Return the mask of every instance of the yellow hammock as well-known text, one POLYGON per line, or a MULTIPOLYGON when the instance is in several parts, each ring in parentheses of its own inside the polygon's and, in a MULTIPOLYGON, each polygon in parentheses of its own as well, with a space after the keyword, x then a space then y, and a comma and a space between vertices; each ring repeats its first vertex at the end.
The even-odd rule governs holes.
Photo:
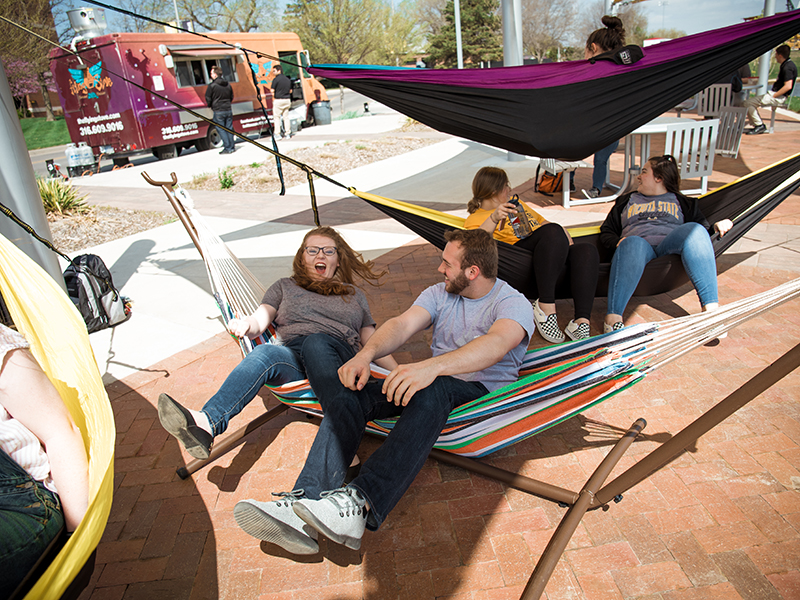
POLYGON ((112 501, 115 428, 113 413, 90 344, 84 321, 67 295, 46 272, 4 237, 0 235, 0 292, 18 329, 30 343, 31 351, 58 391, 81 432, 89 459, 89 506, 84 519, 41 577, 24 598, 31 599, 59 598, 79 572, 97 546, 107 523, 112 501))

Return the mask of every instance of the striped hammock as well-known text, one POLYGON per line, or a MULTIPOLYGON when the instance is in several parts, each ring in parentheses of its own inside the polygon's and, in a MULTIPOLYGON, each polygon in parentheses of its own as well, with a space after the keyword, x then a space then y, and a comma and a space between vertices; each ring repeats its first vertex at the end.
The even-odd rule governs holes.
MULTIPOLYGON (((716 311, 691 315, 662 322, 634 325, 615 332, 576 342, 571 342, 527 352, 517 381, 457 408, 451 414, 434 448, 469 457, 481 457, 534 435, 596 405, 636 383, 650 371, 714 339, 743 322, 800 295, 800 278, 765 292, 727 305, 716 311)), ((231 252, 195 209, 188 193, 177 185, 169 191, 164 187, 185 226, 190 223, 192 236, 203 257, 214 297, 225 321, 250 314, 258 307, 265 290, 252 274, 231 252)), ((279 401, 295 409, 321 417, 323 412, 306 379, 279 386, 267 386, 279 401)), ((396 422, 395 418, 368 423, 368 431, 387 436, 396 422)), ((257 340, 238 339, 244 355, 259 343, 271 343, 273 331, 269 330, 257 340)), ((384 378, 387 372, 373 365, 373 376, 384 378)))

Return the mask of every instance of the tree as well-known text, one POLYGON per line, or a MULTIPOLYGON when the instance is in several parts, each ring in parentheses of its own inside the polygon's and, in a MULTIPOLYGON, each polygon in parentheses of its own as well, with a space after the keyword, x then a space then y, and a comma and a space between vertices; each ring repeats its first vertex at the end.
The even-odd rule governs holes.
POLYGON ((326 63, 355 64, 368 62, 379 55, 384 41, 385 25, 390 17, 390 8, 380 0, 293 0, 287 5, 284 17, 285 28, 298 34, 305 48, 309 50, 314 63, 326 63))
MULTIPOLYGON (((499 6, 498 0, 466 0, 461 3, 461 30, 463 58, 465 65, 478 66, 481 62, 502 59, 502 47, 500 39, 501 21, 497 13, 499 6)), ((437 66, 452 67, 457 65, 457 50, 455 32, 454 5, 453 0, 447 0, 445 12, 446 22, 439 32, 431 38, 428 53, 428 66, 437 66)))
POLYGON ((377 64, 386 64, 398 66, 406 62, 410 55, 421 52, 423 41, 422 27, 413 15, 412 0, 406 0, 388 14, 384 28, 383 41, 377 54, 377 64))
POLYGON ((648 33, 646 38, 662 38, 675 39, 687 36, 686 32, 680 30, 674 29, 658 29, 648 33))
POLYGON ((446 16, 447 0, 418 0, 416 4, 415 17, 420 27, 420 33, 429 40, 433 37, 437 36, 446 23, 446 16))
POLYGON ((549 51, 554 48, 560 48, 567 40, 573 26, 576 10, 574 0, 523 0, 522 9, 523 24, 522 28, 523 52, 528 55, 535 57, 540 62, 547 56, 549 51))
POLYGON ((187 17, 204 29, 230 32, 269 31, 277 29, 279 21, 278 5, 277 0, 178 0, 179 16, 183 19, 187 17))
POLYGON ((44 100, 46 118, 49 122, 55 119, 48 91, 48 80, 52 86, 52 75, 50 74, 48 53, 53 46, 45 40, 57 41, 55 25, 49 2, 45 0, 29 0, 23 3, 16 0, 0 0, 0 13, 8 19, 25 27, 45 39, 44 40, 5 22, 0 22, 0 54, 5 64, 20 61, 29 65, 30 72, 35 78, 44 100))

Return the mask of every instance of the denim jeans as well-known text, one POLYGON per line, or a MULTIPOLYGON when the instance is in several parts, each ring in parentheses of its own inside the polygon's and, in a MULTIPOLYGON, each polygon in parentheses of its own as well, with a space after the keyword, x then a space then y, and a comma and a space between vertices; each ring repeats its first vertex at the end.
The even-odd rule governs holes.
POLYGON ((0 598, 8 598, 33 567, 50 542, 57 536, 64 524, 64 520, 58 496, 44 487, 42 483, 36 481, 21 467, 4 452, 0 450, 0 598))
POLYGON ((642 238, 637 236, 626 237, 618 246, 613 257, 609 281, 608 302, 608 313, 622 315, 625 308, 640 280, 646 264, 657 257, 669 254, 679 254, 685 269, 697 292, 702 306, 718 301, 716 265, 713 248, 707 230, 699 223, 686 223, 674 229, 658 246, 652 246, 642 238))
POLYGON ((215 395, 208 400, 202 410, 208 417, 215 436, 219 435, 225 431, 231 418, 240 413, 253 399, 264 384, 280 385, 290 382, 305 379, 306 375, 296 350, 301 346, 303 338, 297 338, 285 345, 263 344, 256 346, 236 367, 229 375, 215 395))
MULTIPOLYGON (((212 121, 233 131, 233 118, 232 111, 214 111, 212 121)), ((223 142, 223 150, 234 150, 235 140, 234 136, 226 131, 219 129, 218 130, 223 142)))
POLYGON ((367 526, 371 530, 377 529, 411 484, 425 462, 451 411, 458 406, 486 394, 487 390, 481 383, 464 381, 448 376, 437 377, 431 385, 415 394, 406 407, 400 407, 388 402, 382 391, 382 381, 369 381, 361 391, 352 391, 342 385, 338 377, 338 368, 346 356, 352 356, 352 351, 342 342, 323 334, 307 336, 300 352, 310 381, 324 412, 324 417, 294 489, 303 489, 307 498, 318 499, 321 492, 341 487, 347 470, 360 444, 368 421, 401 416, 386 440, 361 467, 360 474, 351 483, 367 501, 370 507, 367 526))
POLYGON ((619 139, 608 146, 598 151, 594 154, 593 163, 592 187, 602 191, 606 182, 608 170, 608 163, 611 155, 615 152, 619 145, 619 139))

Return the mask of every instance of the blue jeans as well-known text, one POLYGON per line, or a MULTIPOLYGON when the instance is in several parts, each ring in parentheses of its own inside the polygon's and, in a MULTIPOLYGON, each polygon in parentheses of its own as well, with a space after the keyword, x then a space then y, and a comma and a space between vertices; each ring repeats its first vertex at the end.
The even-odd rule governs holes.
MULTIPOLYGON (((608 169, 608 163, 611 155, 615 152, 619 145, 619 139, 608 146, 598 151, 594 154, 593 161, 592 188, 593 187, 602 192, 607 177, 608 169)), ((570 186, 574 187, 574 182, 575 170, 570 171, 570 186)))
MULTIPOLYGON (((233 118, 232 111, 215 111, 213 114, 213 122, 229 129, 233 130, 233 118)), ((235 143, 235 139, 233 135, 222 129, 217 129, 223 141, 223 149, 233 151, 235 143)))
POLYGON ((480 383, 463 381, 450 376, 437 377, 431 385, 415 394, 406 407, 400 407, 388 402, 382 391, 382 381, 371 381, 360 391, 349 390, 340 383, 337 370, 346 356, 352 356, 352 351, 342 342, 324 334, 307 336, 300 352, 310 381, 324 412, 324 417, 294 489, 303 489, 307 498, 318 499, 321 492, 341 488, 347 470, 360 444, 368 421, 401 416, 386 440, 361 467, 360 474, 351 483, 367 501, 370 507, 367 526, 371 530, 377 529, 411 484, 422 467, 442 430, 451 411, 458 406, 486 394, 488 390, 480 383))
POLYGON ((612 259, 608 295, 608 314, 622 315, 625 308, 640 280, 646 264, 657 257, 669 254, 679 254, 685 269, 698 294, 702 307, 718 301, 715 256, 708 232, 703 226, 697 223, 686 223, 674 229, 658 246, 652 246, 642 238, 637 236, 626 237, 618 246, 612 259))
POLYGON ((59 533, 64 525, 64 520, 58 496, 44 487, 42 483, 35 481, 29 474, 4 452, 0 450, 0 598, 8 598, 31 569, 50 543, 59 533))
POLYGON ((608 170, 608 163, 611 155, 615 152, 619 145, 619 139, 608 146, 596 152, 593 159, 593 165, 592 186, 602 192, 606 181, 608 170))
POLYGON ((236 367, 228 376, 216 394, 207 401, 202 410, 208 417, 215 436, 225 431, 231 418, 240 413, 253 399, 265 384, 280 385, 290 382, 305 379, 306 375, 296 350, 301 346, 303 338, 297 338, 285 345, 263 344, 256 346, 236 367))

